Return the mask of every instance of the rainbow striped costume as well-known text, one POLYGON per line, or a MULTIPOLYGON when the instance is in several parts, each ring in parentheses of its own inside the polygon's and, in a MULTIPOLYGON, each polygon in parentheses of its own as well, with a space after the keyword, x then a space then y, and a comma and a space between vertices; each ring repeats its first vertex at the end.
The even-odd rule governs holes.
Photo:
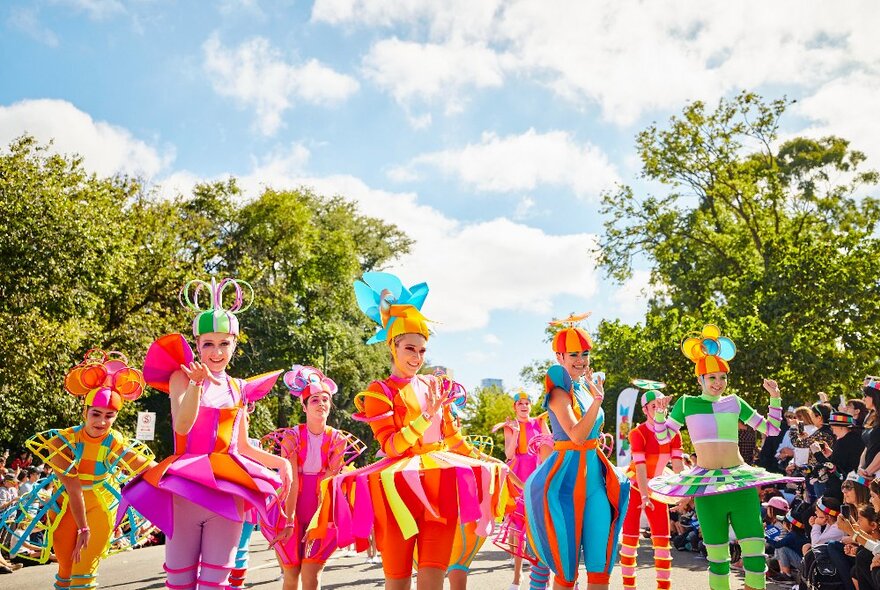
MULTIPOLYGON (((575 584, 580 557, 582 552, 590 583, 608 583, 613 566, 617 559, 618 540, 629 497, 629 481, 623 473, 611 464, 597 445, 605 415, 601 407, 586 442, 581 445, 570 440, 549 405, 549 394, 544 398, 544 408, 547 409, 554 441, 554 451, 526 481, 524 491, 528 542, 534 554, 554 572, 557 584, 571 587, 575 584)), ((563 367, 557 365, 550 368, 547 375, 548 387, 569 391, 572 409, 579 420, 593 402, 585 384, 572 381, 563 367)))

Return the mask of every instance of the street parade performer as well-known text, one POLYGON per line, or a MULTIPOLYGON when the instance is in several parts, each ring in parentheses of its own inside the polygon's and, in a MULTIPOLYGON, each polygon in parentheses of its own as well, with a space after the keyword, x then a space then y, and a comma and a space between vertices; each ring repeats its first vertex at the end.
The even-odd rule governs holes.
MULTIPOLYGON (((524 483, 537 467, 538 461, 538 455, 529 451, 531 442, 537 437, 550 434, 546 420, 547 416, 546 412, 536 417, 531 416, 532 403, 528 393, 523 390, 518 390, 513 396, 512 403, 515 417, 495 426, 492 431, 503 428, 505 454, 512 473, 518 477, 524 483)), ((514 574, 511 589, 519 587, 522 567, 522 550, 513 551, 514 559, 514 574)), ((520 502, 511 507, 511 511, 515 510, 518 506, 524 508, 524 504, 520 502)), ((519 540, 523 544, 526 538, 522 536, 519 540)))
POLYGON ((620 553, 620 563, 624 589, 636 588, 636 558, 640 535, 640 525, 643 508, 649 523, 653 548, 657 590, 667 590, 671 588, 670 576, 672 560, 670 544, 670 521, 668 505, 661 500, 651 498, 647 480, 662 474, 667 464, 671 462, 673 472, 678 473, 683 470, 681 439, 677 432, 671 440, 661 444, 656 438, 654 417, 659 400, 666 398, 661 391, 665 384, 655 381, 636 379, 633 384, 645 390, 641 399, 641 405, 647 420, 630 431, 629 438, 632 455, 632 461, 627 472, 631 485, 631 497, 624 521, 620 553))
POLYGON ((604 395, 603 380, 598 378, 594 382, 589 360, 592 342, 587 332, 576 324, 590 315, 585 313, 552 324, 566 326, 553 337, 552 347, 558 364, 550 367, 546 376, 544 406, 548 410, 555 450, 537 469, 524 485, 527 535, 531 550, 554 574, 554 588, 571 588, 576 582, 581 553, 583 553, 589 589, 608 588, 611 571, 617 558, 617 543, 629 497, 629 482, 623 473, 613 466, 598 445, 605 414, 601 406, 604 395))
MULTIPOLYGON (((144 377, 149 385, 169 394, 174 435, 174 453, 127 486, 123 492, 125 499, 166 534, 165 567, 167 574, 166 587, 177 590, 227 588, 244 522, 259 518, 266 520, 271 509, 286 498, 292 476, 290 465, 286 460, 247 444, 248 422, 247 405, 265 396, 275 383, 281 370, 244 380, 230 377, 226 371, 236 348, 239 325, 235 312, 245 311, 245 288, 252 301, 253 293, 248 283, 227 278, 219 282, 189 281, 181 291, 182 302, 196 313, 193 329, 199 361, 182 334, 165 335, 151 345, 145 358, 144 377), (235 296, 230 307, 224 307, 224 295, 229 290, 235 296)), ((283 533, 288 538, 293 532, 292 514, 283 533)))
POLYGON ((766 419, 736 394, 723 395, 728 385, 729 361, 735 356, 736 348, 732 340, 722 336, 719 327, 709 324, 701 332, 690 335, 683 341, 681 348, 685 356, 695 364, 695 373, 703 394, 680 396, 667 418, 666 411, 670 398, 656 399, 655 424, 658 442, 667 443, 682 427, 687 426, 697 457, 696 466, 678 474, 657 476, 648 483, 652 491, 670 497, 693 497, 709 560, 709 585, 712 590, 727 590, 730 586, 729 531, 731 527, 741 547, 746 589, 765 589, 765 546, 758 486, 799 480, 772 473, 745 463, 738 450, 738 422, 743 422, 765 436, 773 436, 779 432, 782 418, 782 405, 777 382, 766 378, 762 385, 770 394, 769 412, 766 419))
POLYGON ((374 526, 378 547, 382 554, 386 589, 409 589, 414 555, 418 551, 418 587, 423 590, 441 590, 458 525, 475 522, 477 535, 487 537, 494 521, 504 511, 508 467, 502 463, 480 459, 480 453, 467 443, 458 428, 450 404, 465 391, 445 376, 418 374, 424 363, 429 332, 426 318, 419 312, 429 291, 425 283, 406 289, 395 275, 370 272, 354 285, 359 306, 381 329, 367 343, 383 342, 388 346, 392 368, 389 378, 373 382, 355 398, 358 419, 368 422, 385 457, 369 466, 334 477, 325 488, 318 517, 308 533, 310 540, 324 539, 329 527, 336 526, 340 547, 355 541, 363 548, 374 526))
MULTIPOLYGON (((64 381, 65 391, 84 400, 83 423, 73 427, 39 433, 26 442, 27 447, 51 469, 51 474, 0 516, 3 529, 0 539, 10 540, 4 548, 15 556, 26 542, 38 547, 37 561, 45 563, 54 551, 58 567, 54 589, 97 588, 97 572, 100 561, 110 553, 120 501, 120 486, 153 464, 153 454, 143 443, 126 437, 112 427, 125 401, 133 401, 143 393, 144 382, 140 371, 129 367, 127 359, 120 353, 94 349, 86 353, 84 361, 69 371, 64 381)), ((145 522, 135 511, 122 509, 119 518, 128 533, 125 538, 133 545, 145 522)))
MULTIPOLYGON (((283 380, 292 396, 299 398, 305 415, 305 422, 289 428, 277 429, 264 437, 279 454, 289 462, 295 474, 287 498, 287 513, 295 516, 293 532, 289 539, 273 544, 284 572, 283 590, 294 590, 301 587, 305 590, 314 590, 320 587, 321 573, 326 562, 337 548, 336 537, 332 528, 324 538, 307 545, 304 538, 306 530, 318 507, 321 481, 337 474, 365 450, 366 446, 352 434, 327 426, 333 396, 338 390, 336 383, 314 367, 295 365, 284 376, 283 380)), ((261 531, 270 542, 276 539, 285 525, 283 520, 261 524, 261 531)))

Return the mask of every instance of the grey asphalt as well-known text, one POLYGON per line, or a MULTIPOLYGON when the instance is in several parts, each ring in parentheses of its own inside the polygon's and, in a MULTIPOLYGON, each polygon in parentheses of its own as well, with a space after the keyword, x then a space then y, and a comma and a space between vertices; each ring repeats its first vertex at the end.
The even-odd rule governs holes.
MULTIPOLYGON (((99 581, 101 588, 117 590, 156 590, 164 588, 164 573, 162 569, 165 547, 159 546, 124 552, 110 557, 101 566, 99 581)), ((364 553, 354 557, 334 556, 326 565, 322 587, 326 590, 351 589, 375 589, 383 587, 381 565, 366 565, 364 553)), ((508 590, 512 579, 512 568, 505 553, 487 544, 480 552, 473 564, 468 588, 483 590, 508 590)), ((262 537, 256 534, 252 543, 251 565, 245 586, 261 590, 280 590, 279 570, 273 554, 262 537)), ((693 554, 674 551, 672 589, 708 589, 706 561, 693 554)), ((55 568, 50 564, 24 568, 12 574, 0 575, 0 587, 4 590, 51 590, 54 579, 55 568)), ((639 588, 655 589, 651 550, 644 539, 639 552, 637 580, 639 588)), ((616 567, 610 588, 622 589, 619 572, 616 567)), ((731 588, 743 588, 742 575, 736 573, 731 588)), ((521 588, 528 588, 526 573, 521 588)), ((783 588, 770 584, 768 588, 783 588)))

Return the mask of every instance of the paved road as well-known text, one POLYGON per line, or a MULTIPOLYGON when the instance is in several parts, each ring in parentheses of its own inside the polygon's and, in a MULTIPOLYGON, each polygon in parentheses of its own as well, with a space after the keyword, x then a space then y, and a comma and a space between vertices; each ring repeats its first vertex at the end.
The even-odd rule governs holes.
MULTIPOLYGON (((100 574, 100 587, 104 589, 123 590, 156 590, 164 588, 164 576, 162 568, 165 547, 149 547, 112 556, 103 563, 100 574)), ((364 564, 364 556, 351 557, 335 557, 328 562, 323 578, 323 588, 327 590, 348 589, 375 589, 384 587, 381 566, 364 564)), ((477 555, 469 581, 469 587, 484 590, 508 590, 513 572, 504 552, 487 546, 477 555)), ((256 534, 252 543, 251 567, 245 586, 261 590, 280 590, 281 584, 277 579, 279 572, 273 553, 262 538, 256 534)), ((706 562, 693 554, 674 552, 672 587, 676 589, 692 589, 707 588, 706 562)), ((50 565, 23 568, 14 574, 0 575, 0 588, 7 590, 46 590, 52 587, 55 569, 50 565)), ((638 588, 655 588, 650 548, 643 541, 639 557, 638 588)), ((616 569, 611 588, 617 590, 623 587, 616 569)), ((736 589, 743 586, 741 573, 731 586, 736 589)))

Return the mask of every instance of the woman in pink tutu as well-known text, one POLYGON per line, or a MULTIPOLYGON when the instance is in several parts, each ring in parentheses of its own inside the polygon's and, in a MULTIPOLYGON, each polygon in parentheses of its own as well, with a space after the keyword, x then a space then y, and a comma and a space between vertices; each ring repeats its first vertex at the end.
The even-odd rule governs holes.
MULTIPOLYGON (((247 443, 248 423, 247 404, 266 396, 282 371, 265 374, 246 381, 230 377, 225 371, 236 349, 239 324, 235 313, 245 310, 243 288, 251 289, 244 281, 225 279, 219 282, 190 281, 181 292, 187 306, 199 312, 192 324, 199 361, 181 333, 164 336, 152 344, 145 359, 144 376, 148 384, 169 394, 176 452, 125 488, 123 497, 166 534, 166 587, 177 590, 229 588, 228 581, 244 521, 267 516, 285 496, 291 479, 290 465, 286 460, 251 446, 247 443), (235 300, 228 308, 223 308, 223 294, 228 288, 234 292, 235 300), (201 307, 198 296, 208 291, 209 306, 201 307)), ((293 531, 293 520, 288 518, 278 540, 289 538, 293 531)))

